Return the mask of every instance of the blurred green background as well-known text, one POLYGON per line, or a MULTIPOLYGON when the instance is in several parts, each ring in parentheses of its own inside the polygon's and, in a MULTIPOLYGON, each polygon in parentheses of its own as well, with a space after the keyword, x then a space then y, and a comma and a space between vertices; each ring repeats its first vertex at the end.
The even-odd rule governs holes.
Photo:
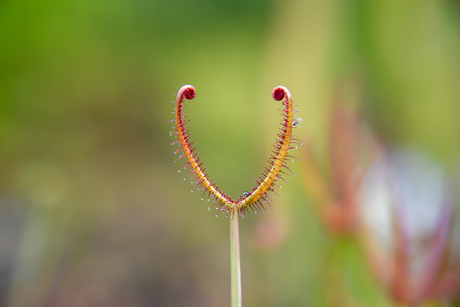
MULTIPOLYGON (((458 166, 460 143, 460 9, 459 1, 361 1, 175 0, 171 1, 3 0, 0 5, 0 306, 230 306, 229 222, 222 214, 215 218, 188 180, 184 181, 170 143, 174 105, 170 103, 182 84, 194 84, 198 96, 186 106, 192 138, 212 179, 233 198, 250 189, 266 163, 278 129, 280 104, 270 98, 273 87, 281 84, 291 89, 303 121, 298 138, 312 142, 319 157, 328 153, 328 119, 332 98, 343 83, 349 105, 363 110, 364 117, 386 144, 411 146, 431 156, 452 169, 458 166)), ((240 223, 244 306, 336 306, 325 299, 333 288, 327 278, 329 270, 340 270, 341 290, 351 300, 342 306, 393 306, 383 287, 374 279, 357 248, 349 243, 339 246, 344 265, 329 266, 327 256, 334 240, 324 228, 303 188, 300 162, 289 163, 296 174, 281 190, 268 214, 250 214, 240 223)))

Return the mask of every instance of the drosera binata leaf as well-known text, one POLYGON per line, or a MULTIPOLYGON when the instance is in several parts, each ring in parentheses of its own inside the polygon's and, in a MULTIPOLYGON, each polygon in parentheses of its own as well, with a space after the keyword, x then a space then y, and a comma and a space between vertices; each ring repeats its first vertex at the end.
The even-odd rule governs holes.
POLYGON ((203 197, 214 198, 214 204, 216 204, 216 209, 226 214, 230 211, 230 217, 238 213, 243 217, 249 209, 257 213, 256 211, 267 212, 263 204, 271 200, 268 191, 275 193, 276 182, 282 180, 285 182, 283 175, 292 172, 285 162, 294 158, 289 154, 289 150, 297 148, 302 142, 292 135, 293 128, 299 127, 302 120, 300 117, 294 119, 295 112, 291 95, 288 89, 283 86, 276 86, 272 92, 272 97, 277 101, 282 101, 283 107, 281 115, 283 116, 280 129, 271 155, 268 160, 268 165, 264 168, 251 191, 244 191, 242 196, 238 200, 234 200, 220 189, 210 178, 197 153, 196 149, 191 140, 191 136, 189 129, 186 125, 188 122, 184 110, 186 100, 192 100, 196 95, 196 91, 194 87, 190 85, 184 85, 178 91, 175 103, 175 119, 171 121, 176 123, 170 135, 175 135, 176 139, 171 145, 176 144, 180 146, 174 153, 180 155, 175 162, 185 158, 185 165, 180 169, 184 169, 188 178, 192 181, 197 181, 196 185, 194 189, 203 190, 203 197))

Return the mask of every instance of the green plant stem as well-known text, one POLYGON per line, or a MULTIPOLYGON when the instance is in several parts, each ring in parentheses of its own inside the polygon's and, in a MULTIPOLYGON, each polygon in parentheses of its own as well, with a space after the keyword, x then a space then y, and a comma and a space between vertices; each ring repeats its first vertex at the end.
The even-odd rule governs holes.
POLYGON ((240 248, 239 235, 239 216, 236 211, 230 219, 230 236, 231 270, 231 307, 241 307, 242 305, 241 277, 240 248))

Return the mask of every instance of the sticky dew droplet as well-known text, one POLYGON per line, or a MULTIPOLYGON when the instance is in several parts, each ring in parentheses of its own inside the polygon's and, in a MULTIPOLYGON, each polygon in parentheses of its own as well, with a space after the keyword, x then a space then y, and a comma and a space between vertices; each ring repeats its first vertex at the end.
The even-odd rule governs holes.
POLYGON ((208 211, 212 210, 211 209, 211 207, 208 207, 208 211))

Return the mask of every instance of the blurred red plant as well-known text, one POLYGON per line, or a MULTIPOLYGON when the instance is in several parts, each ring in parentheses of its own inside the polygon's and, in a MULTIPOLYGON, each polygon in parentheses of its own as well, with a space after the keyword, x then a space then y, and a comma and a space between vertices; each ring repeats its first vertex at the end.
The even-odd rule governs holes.
POLYGON ((325 226, 334 234, 351 234, 359 228, 359 210, 357 198, 364 175, 378 149, 377 143, 363 123, 360 116, 353 114, 340 100, 336 100, 332 107, 329 128, 329 146, 330 174, 326 174, 321 169, 320 163, 315 157, 311 143, 304 147, 303 156, 303 181, 305 190, 312 200, 325 226))
MULTIPOLYGON (((417 186, 416 178, 410 178, 410 183, 405 182, 400 178, 403 174, 395 172, 390 175, 392 169, 401 169, 401 165, 390 165, 396 161, 387 158, 391 155, 379 139, 365 124, 358 112, 351 110, 339 97, 332 105, 329 126, 328 145, 329 165, 316 158, 311 142, 303 149, 303 181, 305 190, 311 199, 323 224, 334 237, 346 235, 358 241, 378 282, 386 288, 392 301, 410 306, 433 300, 439 301, 446 298, 455 296, 459 288, 460 264, 449 259, 452 248, 453 217, 455 202, 452 191, 443 183, 441 204, 431 203, 435 208, 439 205, 439 213, 431 213, 434 225, 423 238, 418 237, 408 228, 414 224, 423 223, 423 220, 417 220, 417 216, 409 216, 406 209, 407 204, 400 190, 409 184, 413 185, 414 193, 421 193, 420 189, 429 190, 431 187, 417 186), (370 194, 368 181, 370 176, 382 176, 381 181, 392 196, 380 198, 382 191, 374 193, 375 206, 371 212, 366 206, 370 199, 364 196, 370 194), (368 220, 368 216, 386 219, 386 231, 384 241, 372 232, 383 223, 368 220), (374 166, 384 160, 388 161, 376 175, 374 166), (419 245, 423 242, 420 253, 415 254, 413 250, 415 245, 419 245)), ((422 178, 429 175, 425 169, 426 165, 416 165, 422 178)), ((417 159, 409 156, 406 164, 417 159)), ((432 201, 434 197, 427 197, 432 201)))
POLYGON ((453 246, 455 201, 452 185, 440 167, 418 153, 404 151, 391 153, 376 160, 363 184, 362 196, 363 218, 367 224, 360 236, 366 253, 376 276, 387 288, 394 301, 410 306, 414 306, 430 301, 439 301, 456 296, 460 285, 460 265, 455 257, 460 256, 453 246), (379 222, 375 211, 385 211, 386 217, 379 222))

